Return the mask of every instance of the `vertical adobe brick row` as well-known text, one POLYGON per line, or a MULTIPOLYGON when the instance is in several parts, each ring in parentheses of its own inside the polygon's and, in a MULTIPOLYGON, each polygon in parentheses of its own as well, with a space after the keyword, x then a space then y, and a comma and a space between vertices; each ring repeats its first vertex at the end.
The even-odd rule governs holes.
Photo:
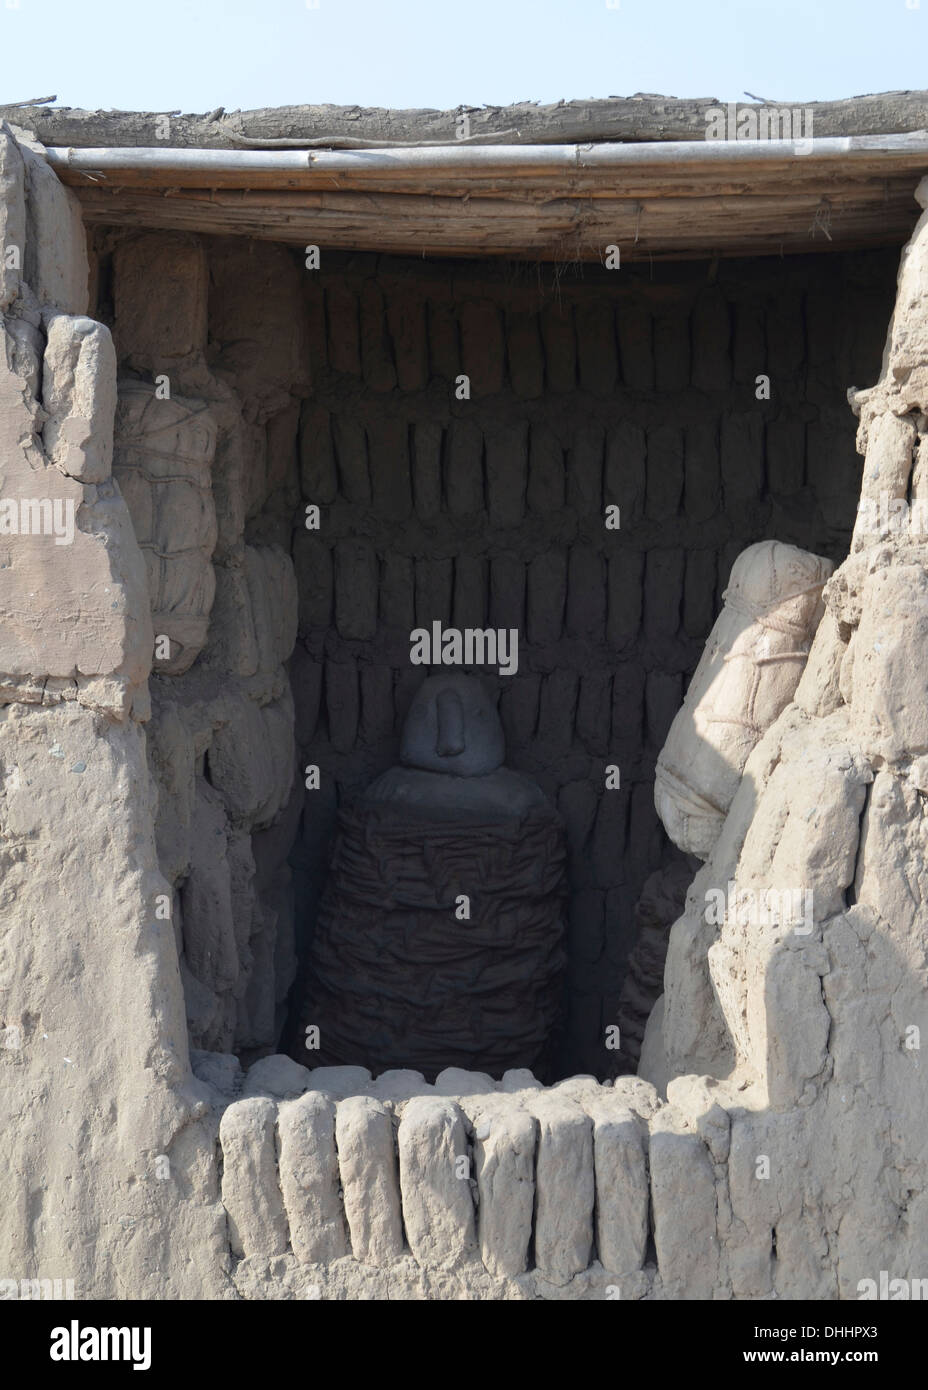
POLYGON ((331 624, 334 592, 332 552, 327 542, 319 533, 300 529, 295 532, 293 547, 293 558, 299 597, 299 634, 305 637, 312 632, 328 628, 331 624))
POLYGON ((764 312, 756 299, 741 299, 735 304, 734 319, 734 381, 740 385, 750 384, 754 386, 758 374, 770 375, 769 355, 767 349, 764 312))
POLYGON ((392 737, 394 718, 393 691, 393 672, 390 667, 365 665, 360 670, 360 691, 361 713, 359 733, 359 740, 365 746, 375 748, 379 745, 386 744, 392 737))
POLYGON ((765 482, 763 448, 764 421, 760 408, 756 411, 740 412, 724 416, 721 425, 721 471, 725 510, 737 525, 738 505, 749 498, 759 498, 764 491, 765 482))
POLYGON ((785 414, 767 422, 765 438, 768 482, 771 492, 777 496, 788 496, 801 490, 805 481, 805 426, 802 420, 785 414))
POLYGON ((708 392, 726 391, 730 388, 732 376, 730 315, 727 300, 718 285, 704 287, 697 298, 692 315, 692 344, 693 348, 692 383, 697 389, 708 392))
POLYGON ((564 456, 560 441, 547 425, 533 425, 531 429, 527 501, 530 512, 551 516, 563 508, 565 500, 565 477, 564 456))
POLYGON ((683 597, 683 628, 687 637, 704 641, 708 636, 716 616, 715 599, 717 572, 717 557, 714 550, 689 550, 686 555, 686 570, 683 597))
POLYGON ((328 660, 325 667, 325 700, 329 734, 329 739, 336 752, 347 753, 354 749, 357 736, 360 704, 357 665, 353 660, 328 660))
POLYGON ((456 418, 451 423, 444 442, 444 494, 448 510, 453 516, 466 517, 480 512, 484 506, 483 437, 480 428, 469 418, 456 418))
POLYGON ((567 503, 582 515, 596 514, 602 516, 605 433, 603 427, 594 421, 580 423, 567 456, 567 503))
POLYGON ((395 713, 394 738, 400 735, 412 700, 419 687, 428 674, 427 670, 406 664, 395 672, 393 696, 395 713))
POLYGON ((561 637, 563 624, 567 585, 567 555, 562 551, 550 550, 535 556, 528 565, 527 584, 527 625, 529 642, 535 645, 546 645, 556 643, 561 637))
POLYGON ((719 513, 722 504, 719 438, 719 427, 715 420, 699 420, 688 425, 685 432, 684 453, 684 508, 688 521, 705 522, 719 513))
POLYGON ((622 851, 625 843, 628 800, 628 793, 624 787, 601 790, 595 824, 591 840, 591 859, 594 882, 599 889, 610 889, 624 884, 626 880, 626 867, 622 851))
POLYGON ((437 422, 415 422, 411 429, 411 461, 415 509, 418 517, 423 520, 432 520, 440 514, 442 501, 442 457, 443 435, 442 428, 437 422))
POLYGON ((624 547, 618 550, 608 559, 608 588, 607 641, 617 651, 622 651, 634 642, 640 630, 643 594, 644 553, 624 547))
POLYGON ((571 894, 568 912, 568 947, 573 981, 577 987, 595 991, 599 982, 597 966, 604 949, 605 933, 604 911, 605 907, 605 897, 603 893, 594 889, 583 889, 571 894))
POLYGON ((338 493, 338 480, 332 436, 330 413, 322 406, 310 399, 302 403, 299 440, 301 493, 305 500, 319 505, 329 504, 335 501, 338 493))
POLYGON ((570 637, 597 642, 603 641, 605 633, 607 593, 606 580, 606 566, 602 556, 588 546, 575 545, 570 550, 568 572, 566 622, 567 633, 570 637))
POLYGON ((453 562, 453 598, 452 621, 456 628, 484 628, 487 623, 487 562, 484 556, 458 555, 453 562))
POLYGON ((507 528, 521 525, 524 515, 528 474, 528 421, 517 421, 516 424, 489 428, 485 438, 486 460, 487 502, 490 526, 494 528, 507 528))
POLYGON ((428 332, 428 349, 431 374, 451 384, 462 371, 458 321, 450 301, 450 288, 445 288, 443 296, 439 287, 430 286, 427 316, 428 332))
POLYGON ((612 296, 603 296, 594 300, 585 299, 574 308, 577 329, 579 374, 581 389, 597 396, 610 396, 615 390, 618 378, 618 358, 612 296))
POLYGON ((590 669, 582 673, 578 700, 576 728, 578 737, 588 753, 605 759, 608 753, 611 718, 612 680, 611 672, 605 670, 590 669))
POLYGON ((462 371, 470 378, 471 396, 476 399, 495 394, 502 390, 505 374, 505 342, 500 312, 495 304, 488 300, 468 300, 460 306, 460 318, 462 371))
POLYGON ((653 777, 647 780, 636 782, 632 788, 629 815, 629 859, 640 875, 639 890, 648 874, 660 866, 663 850, 666 839, 654 806, 653 777))
POLYGON ((681 548, 656 548, 647 552, 645 567, 644 598, 644 631, 649 642, 658 648, 675 638, 680 627, 685 559, 685 551, 681 548))
POLYGON ((537 726, 540 701, 541 677, 534 673, 520 671, 517 675, 507 680, 500 697, 499 710, 506 738, 508 762, 515 750, 526 746, 533 740, 537 726))
POLYGON ((357 376, 361 374, 360 322, 357 296, 341 279, 327 283, 325 298, 328 333, 328 354, 330 366, 334 371, 357 376))
POLYGON ((379 568, 376 554, 368 543, 353 539, 343 539, 335 545, 335 616, 339 637, 350 640, 369 640, 374 637, 377 627, 379 568))
POLYGON ((537 740, 556 755, 568 752, 573 742, 575 714, 579 687, 579 672, 566 667, 558 667, 543 678, 541 692, 537 734, 537 740))
POLYGON ((362 423, 351 414, 339 413, 333 417, 333 439, 339 479, 339 489, 347 502, 366 503, 371 501, 371 487, 368 464, 366 435, 362 423))
POLYGON ((567 841, 569 882, 575 890, 592 886, 593 876, 589 847, 598 805, 597 791, 588 780, 567 783, 559 789, 557 800, 558 809, 565 822, 567 841))
POLYGON ((502 628, 516 628, 522 637, 526 629, 526 566, 520 561, 506 554, 492 557, 490 568, 490 626, 502 628))
POLYGON ((645 671, 638 661, 625 661, 618 666, 613 674, 611 735, 608 762, 619 764, 622 787, 627 786, 632 768, 640 761, 644 744, 644 693, 645 671))
POLYGON ((683 492, 684 478, 683 434, 680 429, 671 425, 662 425, 648 431, 647 446, 646 511, 649 520, 663 522, 673 518, 679 510, 683 492))
POLYGON ((397 630, 407 635, 415 625, 414 576, 413 560, 408 556, 394 551, 387 551, 383 558, 380 591, 380 620, 384 627, 397 630))
POLYGON ((408 426, 404 419, 391 418, 385 415, 375 415, 367 427, 368 456, 371 479, 373 505, 380 520, 392 523, 408 520, 412 513, 412 494, 410 466, 408 452, 408 426))
POLYGON ((658 392, 673 393, 684 391, 690 385, 690 323, 685 313, 678 311, 673 313, 665 313, 655 319, 654 324, 655 385, 658 392))
POLYGON ((616 307, 616 325, 619 348, 621 377, 626 387, 634 391, 651 391, 654 385, 653 329, 651 315, 641 303, 632 298, 623 296, 616 307))
POLYGON ((646 440, 644 430, 632 421, 623 420, 608 430, 604 469, 604 504, 619 505, 621 528, 626 530, 643 516, 647 483, 646 440))
POLYGON ((563 394, 576 390, 577 352, 572 306, 564 301, 556 300, 545 305, 540 314, 540 326, 544 351, 547 387, 554 393, 563 394))
POLYGON ((646 683, 646 724, 648 741, 655 753, 659 752, 665 742, 670 725, 682 702, 682 676, 678 673, 654 670, 648 673, 646 683))
MULTIPOLYGON (((771 376, 772 382, 783 381, 784 377, 797 376, 802 370, 806 353, 806 334, 801 290, 793 287, 782 287, 767 308, 766 321, 767 352, 769 367, 762 369, 771 376)), ((834 300, 829 296, 828 314, 829 318, 828 346, 818 359, 820 365, 829 365, 834 345, 831 329, 835 311, 834 300)))
POLYGON ((318 381, 328 364, 328 354, 325 297, 325 291, 318 275, 311 273, 304 277, 304 296, 306 327, 306 340, 311 382, 318 381))
POLYGON ((365 384, 375 392, 383 393, 393 391, 397 384, 397 376, 387 332, 385 308, 383 294, 374 279, 366 279, 362 287, 360 297, 360 333, 362 370, 365 384))
POLYGON ((425 302, 411 285, 390 291, 386 297, 387 326, 392 345, 398 386, 403 392, 414 393, 426 389, 429 379, 428 339, 425 302))
POLYGON ((445 626, 451 625, 451 613, 453 570, 452 559, 415 559, 415 590, 416 626, 429 627, 432 622, 438 620, 445 626))
POLYGON ((519 399, 536 399, 542 396, 544 391, 544 357, 538 317, 535 313, 508 310, 506 317, 506 331, 510 377, 513 392, 519 399))

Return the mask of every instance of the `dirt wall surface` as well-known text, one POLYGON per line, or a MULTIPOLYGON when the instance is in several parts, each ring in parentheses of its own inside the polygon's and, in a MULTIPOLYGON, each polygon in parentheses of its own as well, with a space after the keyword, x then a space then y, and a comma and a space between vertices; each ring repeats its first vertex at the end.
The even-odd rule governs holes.
POLYGON ((475 268, 451 282, 401 266, 414 291, 396 301, 391 268, 369 260, 336 262, 321 281, 284 249, 163 234, 104 238, 88 252, 73 202, 28 139, 0 125, 0 313, 0 468, 19 526, 3 533, 0 851, 4 857, 0 967, 0 1108, 12 1155, 0 1217, 0 1276, 74 1280, 76 1297, 155 1298, 857 1298, 863 1279, 920 1277, 926 1254, 925 1094, 918 1064, 924 993, 925 596, 924 535, 897 523, 926 501, 926 214, 904 254, 881 368, 873 344, 873 313, 888 317, 886 257, 835 257, 829 266, 667 281, 567 286, 569 314, 475 268), (571 919, 575 1037, 595 1071, 544 1088, 529 1072, 439 1074, 304 1066, 276 1052, 297 970, 297 930, 324 869, 325 825, 342 791, 390 767, 409 686, 399 681, 399 634, 422 614, 453 622, 518 602, 527 641, 503 711, 512 764, 557 795, 573 844, 574 895, 597 894, 571 919), (602 986, 610 892, 627 893, 620 966, 632 943, 632 909, 644 929, 625 993, 634 1053, 672 905, 693 866, 663 849, 648 775, 715 615, 733 555, 767 534, 841 562, 825 588, 825 611, 794 698, 754 748, 718 838, 671 931, 663 989, 642 1041, 640 1075, 610 1080, 602 1059, 606 998, 619 1007, 621 969, 602 986), (627 741, 620 814, 590 794, 618 729, 627 741), (854 396, 866 507, 854 515, 858 475, 841 390, 879 377, 854 396), (800 923, 769 910, 769 893, 812 895, 800 923), (756 396, 759 353, 778 363, 769 404, 756 396), (306 757, 317 750, 325 795, 304 786, 306 757), (613 549, 599 522, 613 500, 623 517, 613 549), (302 520, 313 503, 330 522, 313 535, 302 520), (448 390, 462 371, 472 379, 470 402, 448 390), (149 418, 162 402, 170 448, 149 418), (148 397, 144 419, 116 404, 148 397))

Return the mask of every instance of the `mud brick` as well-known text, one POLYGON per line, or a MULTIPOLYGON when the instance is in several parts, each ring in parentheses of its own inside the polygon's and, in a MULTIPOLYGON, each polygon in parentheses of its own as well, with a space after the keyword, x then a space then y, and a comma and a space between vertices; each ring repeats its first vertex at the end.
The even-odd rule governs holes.
POLYGON ((325 674, 325 699, 330 742, 337 752, 347 753, 353 750, 357 736, 360 699, 357 666, 353 660, 335 661, 326 661, 325 674))
POLYGON ((601 513, 602 505, 605 441, 605 435, 603 427, 593 422, 586 422, 579 426, 567 455, 567 503, 581 513, 601 513))
POLYGON ((367 425, 368 454, 374 507, 383 521, 396 522, 407 520, 412 512, 412 495, 408 440, 408 425, 404 419, 377 417, 367 425))
POLYGON ((572 306, 556 301, 545 306, 540 315, 540 325, 544 349, 547 383, 550 390, 556 393, 567 393, 576 389, 576 344, 572 306))
POLYGON ((306 339, 310 368, 310 379, 316 381, 328 362, 327 334, 324 291, 317 277, 309 273, 304 282, 304 289, 306 317, 306 339))
POLYGON ((705 521, 718 514, 722 505, 719 438, 719 427, 715 421, 699 421, 688 425, 685 432, 684 455, 684 509, 688 520, 705 521))
POLYGON ((744 540, 737 538, 725 544, 720 554, 715 602, 716 612, 720 611, 724 604, 723 592, 730 582, 731 570, 738 557, 745 548, 744 540))
POLYGON ((581 389, 599 396, 610 396, 615 390, 618 378, 618 356, 612 299, 604 298, 596 300, 583 300, 575 309, 578 340, 578 362, 581 389))
POLYGON ((808 475, 821 503, 825 520, 832 525, 840 525, 848 516, 853 517, 856 505, 855 499, 859 496, 862 461, 854 447, 854 430, 844 421, 842 412, 842 428, 826 419, 810 423, 807 429, 807 441, 808 475))
POLYGON ((563 449, 554 433, 546 425, 534 425, 531 430, 527 500, 530 511, 548 515, 552 515, 563 508, 565 497, 565 474, 563 449))
POLYGON ((514 628, 524 634, 526 618, 525 603, 526 579, 526 568, 523 563, 509 556, 504 555, 492 558, 490 572, 490 624, 495 627, 514 628))
POLYGON ((674 392, 686 390, 690 381, 690 322, 682 313, 655 318, 654 325, 655 382, 658 392, 674 392))
POLYGON ((538 741, 544 744, 546 751, 567 752, 573 743, 574 731, 574 721, 579 689, 579 676, 576 671, 560 666, 544 678, 542 684, 537 737, 538 741))
POLYGON ((755 384, 757 375, 770 373, 766 341, 765 316, 761 305, 754 301, 741 299, 735 307, 734 347, 733 351, 734 381, 739 384, 755 384))
POLYGON ((409 632, 415 625, 414 588, 414 575, 413 560, 408 556, 389 551, 384 557, 381 576, 380 595, 380 617, 385 626, 409 632))
MULTIPOLYGON (((797 289, 784 289, 777 293, 775 300, 768 308, 766 318, 767 366, 759 369, 769 374, 773 383, 780 377, 800 372, 805 358, 805 331, 801 291, 797 289)), ((834 299, 828 296, 827 350, 817 361, 829 361, 834 349, 834 299)), ((809 322, 810 360, 816 360, 813 354, 813 328, 809 322)))
POLYGON ((418 422, 413 426, 411 439, 413 487, 416 513, 423 520, 431 520, 440 514, 442 495, 441 466, 442 444, 442 430, 439 424, 432 422, 418 422))
POLYGON ((605 627, 607 598, 605 561, 600 554, 586 546, 572 546, 569 557, 566 620, 567 633, 570 637, 599 641, 603 640, 605 627))
POLYGON ((377 623, 379 568, 376 554, 366 542, 352 539, 338 541, 335 547, 335 602, 336 624, 340 636, 346 639, 368 640, 375 635, 377 623))
POLYGON ((764 421, 759 405, 757 411, 741 412, 723 417, 720 436, 721 472, 725 505, 727 511, 740 500, 758 497, 764 492, 764 462, 763 447, 764 421))
POLYGON ((648 518, 657 521, 665 521, 676 515, 680 507, 684 482, 684 456, 682 431, 674 426, 664 425, 649 431, 647 442, 647 496, 646 507, 648 518))
POLYGON ((609 671, 593 670, 582 673, 578 701, 576 726, 578 736, 589 753, 604 758, 608 752, 611 721, 612 677, 609 671))
POLYGON ((769 421, 766 426, 766 449, 767 473, 770 489, 775 495, 788 496, 802 489, 805 479, 805 424, 800 420, 788 417, 769 421))
POLYGON ((505 372, 505 344, 501 315, 496 305, 489 300, 471 300, 461 305, 460 316, 462 372, 470 378, 472 398, 480 398, 497 393, 502 390, 505 372))
POLYGON ((568 911, 568 942, 570 954, 580 963, 594 965, 603 953, 605 922, 604 918, 605 900, 603 893, 594 889, 583 889, 571 895, 568 911))
POLYGON ((209 275, 206 252, 200 238, 176 232, 150 231, 135 234, 118 242, 113 259, 113 276, 117 318, 115 338, 120 360, 130 359, 136 367, 151 367, 167 358, 180 358, 206 349, 209 275))
POLYGON ((301 412, 300 402, 295 400, 289 406, 270 417, 266 424, 267 499, 274 498, 275 502, 286 500, 291 507, 297 504, 300 495, 295 481, 299 475, 300 422, 301 412))
POLYGON ((567 585, 567 557, 564 552, 548 551, 533 558, 528 567, 527 590, 527 621, 529 641, 534 644, 546 644, 558 641, 562 631, 567 585))
POLYGON ((391 348, 387 333, 385 306, 382 292, 373 280, 365 280, 360 293, 360 335, 362 370, 365 384, 376 392, 388 392, 396 388, 397 374, 392 358, 391 348))
POLYGON ((662 548, 649 551, 646 556, 644 594, 644 631, 649 640, 656 641, 675 637, 679 629, 681 614, 685 560, 685 551, 681 548, 662 548))
POLYGON ((702 639, 707 638, 716 616, 715 597, 717 570, 717 557, 714 550, 692 550, 687 552, 683 602, 683 628, 688 637, 702 639))
POLYGON ((433 375, 452 383, 463 370, 457 320, 450 304, 442 301, 430 300, 427 312, 430 369, 433 375))
POLYGON ((423 668, 408 665, 396 672, 394 682, 394 704, 395 714, 394 735, 399 735, 402 731, 413 697, 428 674, 423 668))
POLYGON ((484 505, 483 459, 483 438, 479 427, 469 419, 456 419, 451 422, 445 441, 444 486, 448 510, 455 516, 470 516, 481 511, 484 505))
POLYGON ((565 821, 569 862, 569 875, 571 883, 576 886, 592 885, 592 872, 589 853, 589 843, 593 828, 598 804, 598 791, 589 780, 569 783, 560 788, 557 801, 558 809, 565 821))
POLYGON ((628 299, 619 303, 616 310, 616 326, 620 355, 622 381, 631 390, 652 390, 654 386, 654 362, 652 321, 650 315, 644 306, 628 299))
MULTIPOLYGON (((635 909, 640 893, 640 885, 624 885, 607 891, 605 899, 605 958, 604 965, 608 965, 609 980, 606 988, 611 992, 613 979, 624 977, 627 959, 638 938, 638 929, 635 917, 635 909)), ((618 1011, 615 1005, 604 1000, 604 1008, 608 1008, 609 1022, 615 1022, 618 1018, 618 1011)), ((604 969, 604 978, 608 972, 604 969)))
POLYGON ((521 421, 511 426, 490 430, 486 436, 486 467, 488 508, 490 524, 494 527, 507 527, 520 525, 524 516, 528 469, 528 422, 521 421))
POLYGON ((326 311, 329 338, 328 349, 329 362, 333 370, 350 375, 361 376, 360 323, 357 295, 342 283, 334 282, 326 287, 326 311))
POLYGON ((683 695, 681 674, 654 670, 647 674, 645 703, 646 713, 646 725, 648 741, 656 751, 662 748, 672 721, 680 707, 683 695))
POLYGON ((393 356, 399 388, 406 393, 418 392, 427 388, 429 377, 429 364, 426 307, 423 301, 405 288, 386 294, 387 325, 393 346, 393 356))
POLYGON ((370 502, 371 492, 365 431, 361 422, 352 415, 340 413, 332 418, 333 439, 341 493, 348 502, 370 502))
MULTIPOLYGON (((630 763, 640 757, 644 747, 644 695, 645 671, 637 662, 622 662, 613 673, 612 731, 607 762, 618 764, 622 785, 625 785, 630 763)), ((603 785, 605 785, 605 771, 603 771, 603 785)))
POLYGON ((729 306, 721 289, 716 285, 704 288, 697 298, 692 315, 692 344, 693 348, 692 383, 697 389, 708 392, 729 390, 732 378, 731 339, 731 323, 729 306))
POLYGON ((417 626, 430 628, 431 623, 437 620, 446 626, 451 626, 451 607, 453 568, 452 559, 415 560, 415 598, 417 626))
POLYGON ((666 837, 658 819, 654 804, 653 783, 648 781, 635 783, 631 789, 629 816, 629 841, 628 856, 629 862, 649 872, 660 867, 663 846, 666 842, 666 837))
POLYGON ((514 312, 507 315, 506 325, 510 378, 514 394, 521 399, 535 399, 542 396, 544 389, 544 357, 537 315, 523 312, 514 312))
POLYGON ((453 625, 459 628, 473 627, 482 629, 487 624, 487 562, 484 556, 457 556, 454 562, 453 625))
POLYGON ((629 799, 625 789, 621 787, 613 789, 604 789, 599 799, 595 824, 590 844, 593 881, 598 888, 606 889, 615 887, 625 883, 626 871, 624 855, 628 806, 629 799))
POLYGON ((644 553, 626 547, 617 551, 608 561, 608 598, 607 639, 610 645, 621 650, 635 640, 640 628, 643 590, 642 581, 644 566, 644 553))
POLYGON ((616 504, 620 507, 621 525, 626 527, 642 517, 645 498, 647 473, 645 433, 643 429, 632 421, 622 421, 608 431, 604 472, 604 505, 616 504))
POLYGON ((534 737, 538 719, 541 685, 541 677, 535 673, 520 671, 517 675, 507 680, 502 690, 499 705, 499 711, 506 737, 507 747, 525 747, 534 737))
POLYGON ((331 550, 325 538, 316 532, 300 530, 295 533, 293 543, 293 558, 299 597, 299 629, 301 633, 330 627, 332 618, 333 586, 333 563, 331 550))
POLYGON ((322 695, 323 664, 311 658, 301 643, 297 643, 290 662, 290 671, 294 701, 296 743, 299 748, 307 748, 313 740, 317 727, 322 695))
POLYGON ((338 482, 329 412, 312 401, 304 401, 302 409, 300 427, 300 475, 302 496, 306 501, 322 505, 335 501, 338 490, 338 482))
POLYGON ((360 742, 369 746, 375 746, 392 738, 394 719, 393 690, 393 671, 387 666, 363 666, 360 671, 361 717, 359 734, 360 742))

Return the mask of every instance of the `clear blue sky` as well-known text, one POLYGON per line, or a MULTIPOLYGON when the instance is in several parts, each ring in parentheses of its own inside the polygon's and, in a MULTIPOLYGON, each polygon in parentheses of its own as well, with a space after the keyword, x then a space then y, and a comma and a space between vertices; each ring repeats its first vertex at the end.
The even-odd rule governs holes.
POLYGON ((0 0, 1 103, 57 93, 59 104, 97 108, 200 111, 313 102, 399 107, 472 105, 651 92, 739 100, 746 90, 772 102, 828 99, 868 92, 928 86, 928 0, 618 0, 546 0, 199 0, 0 0))

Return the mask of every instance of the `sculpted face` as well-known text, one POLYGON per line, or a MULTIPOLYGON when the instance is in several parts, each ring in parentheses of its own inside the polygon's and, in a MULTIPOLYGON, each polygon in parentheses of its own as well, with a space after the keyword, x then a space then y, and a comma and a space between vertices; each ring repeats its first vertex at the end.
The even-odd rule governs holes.
POLYGON ((504 735, 497 711, 486 689, 477 678, 457 672, 428 677, 413 699, 403 730, 399 758, 405 766, 469 777, 487 775, 502 765, 505 754, 504 735))

